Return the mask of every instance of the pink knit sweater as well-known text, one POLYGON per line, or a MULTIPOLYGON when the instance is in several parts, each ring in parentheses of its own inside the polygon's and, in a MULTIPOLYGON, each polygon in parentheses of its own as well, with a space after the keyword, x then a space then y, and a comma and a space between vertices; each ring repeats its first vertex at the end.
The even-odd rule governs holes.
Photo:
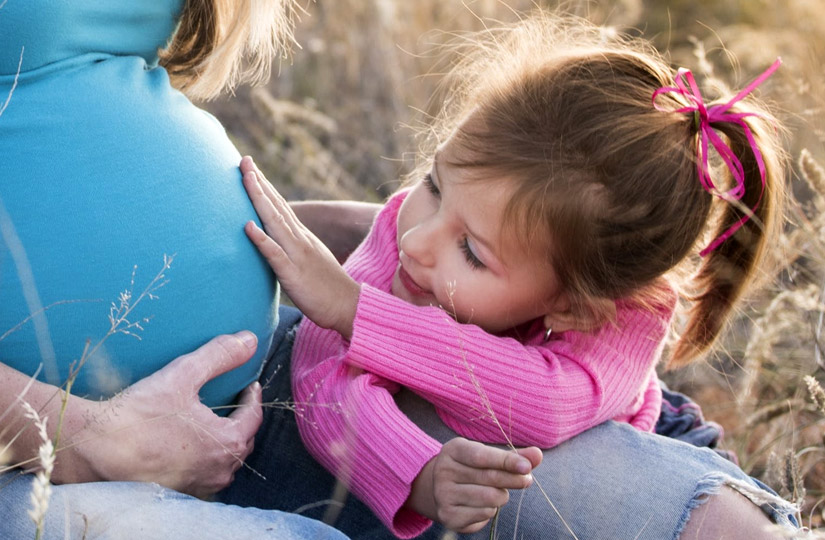
POLYGON ((418 536, 431 524, 429 520, 403 506, 410 493, 412 483, 424 465, 440 451, 441 445, 422 431, 397 408, 392 396, 403 385, 433 404, 442 420, 461 436, 484 442, 551 447, 609 419, 627 422, 642 430, 652 431, 659 415, 662 400, 655 369, 675 303, 653 310, 640 308, 626 302, 617 302, 617 320, 590 334, 568 330, 544 342, 541 320, 500 336, 492 335, 474 325, 458 323, 438 307, 416 307, 390 295, 391 281, 399 261, 396 239, 396 218, 405 192, 390 199, 377 217, 370 234, 344 265, 350 275, 362 285, 351 342, 305 319, 300 325, 292 355, 293 394, 298 405, 297 420, 304 443, 315 458, 346 484, 399 538, 418 536))

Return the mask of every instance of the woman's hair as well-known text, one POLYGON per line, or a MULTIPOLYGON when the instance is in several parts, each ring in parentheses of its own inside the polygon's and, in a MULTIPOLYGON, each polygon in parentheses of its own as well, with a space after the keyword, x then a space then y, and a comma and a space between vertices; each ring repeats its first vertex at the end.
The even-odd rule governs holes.
POLYGON ((241 82, 261 82, 269 77, 271 65, 276 55, 286 54, 292 41, 293 20, 296 7, 293 0, 186 0, 177 30, 169 46, 160 53, 160 62, 168 71, 173 84, 193 99, 202 100, 212 99, 226 89, 231 91, 241 82))
MULTIPOLYGON (((545 254, 569 296, 574 314, 596 322, 608 317, 604 300, 630 298, 650 303, 663 284, 660 278, 718 237, 752 210, 753 216, 731 237, 701 259, 688 288, 692 303, 685 329, 671 351, 669 366, 681 366, 707 350, 718 336, 737 301, 756 276, 781 225, 785 160, 773 118, 753 97, 738 102, 729 112, 753 112, 746 120, 765 162, 764 193, 757 159, 740 124, 712 123, 744 166, 745 194, 739 204, 724 202, 703 189, 697 170, 697 126, 693 113, 665 112, 654 107, 652 97, 657 88, 674 86, 674 73, 651 45, 577 19, 540 12, 510 27, 486 30, 459 46, 459 59, 447 77, 447 100, 428 133, 423 150, 431 159, 439 144, 448 139, 463 150, 456 166, 469 168, 478 179, 499 179, 514 182, 514 193, 505 210, 506 223, 529 250, 549 246, 545 254)), ((727 167, 714 166, 711 175, 722 192, 732 181, 727 167)), ((675 109, 687 105, 671 94, 657 97, 657 104, 675 109)))

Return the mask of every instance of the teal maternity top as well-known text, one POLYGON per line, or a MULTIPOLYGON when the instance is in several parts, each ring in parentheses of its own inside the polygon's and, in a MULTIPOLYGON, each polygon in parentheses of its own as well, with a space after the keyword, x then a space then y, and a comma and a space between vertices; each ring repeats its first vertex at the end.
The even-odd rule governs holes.
POLYGON ((277 285, 267 266, 243 233, 243 223, 256 217, 241 185, 238 153, 218 121, 171 87, 165 70, 157 66, 157 49, 164 46, 174 31, 182 0, 0 0, 0 109, 15 87, 0 120, 0 362, 52 384, 62 384, 88 344, 96 350, 81 368, 72 392, 90 398, 103 398, 154 372, 181 354, 192 351, 216 335, 249 329, 259 337, 258 353, 247 364, 207 384, 201 392, 202 401, 212 406, 227 405, 257 376, 276 323, 277 285), (166 258, 174 258, 158 279, 166 258))

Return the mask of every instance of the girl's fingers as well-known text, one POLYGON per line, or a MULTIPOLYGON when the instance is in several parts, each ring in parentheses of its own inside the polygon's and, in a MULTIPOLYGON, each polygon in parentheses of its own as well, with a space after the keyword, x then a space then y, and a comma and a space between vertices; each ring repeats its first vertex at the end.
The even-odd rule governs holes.
POLYGON ((533 467, 531 460, 513 451, 491 447, 478 442, 472 441, 460 437, 451 440, 445 446, 450 446, 449 455, 457 462, 472 468, 481 469, 494 469, 520 475, 529 474, 533 467))
POLYGON ((267 193, 273 205, 294 234, 304 231, 304 227, 295 214, 292 208, 286 200, 272 185, 268 180, 261 176, 259 180, 265 193, 267 193))
POLYGON ((263 222, 270 221, 274 219, 277 213, 276 208, 270 199, 263 191, 262 186, 254 172, 249 172, 244 174, 243 179, 243 184, 252 203, 257 213, 263 222))
POLYGON ((252 221, 248 221, 244 228, 247 235, 262 255, 276 272, 280 273, 286 270, 285 266, 290 260, 283 248, 265 232, 252 221))
POLYGON ((251 202, 267 233, 279 243, 296 237, 296 228, 294 216, 290 216, 291 210, 285 202, 276 204, 263 192, 261 184, 253 173, 247 173, 244 177, 243 181, 251 202))
POLYGON ((460 484, 455 487, 459 488, 454 490, 449 494, 442 495, 448 500, 443 502, 452 503, 451 506, 457 508, 464 507, 478 511, 482 511, 485 509, 490 509, 494 510, 506 504, 509 500, 509 492, 505 489, 497 488, 471 483, 473 484, 460 484))
POLYGON ((498 469, 489 469, 459 466, 454 473, 456 481, 463 484, 474 484, 480 486, 504 490, 509 489, 523 489, 529 487, 532 483, 532 476, 512 473, 498 469))
POLYGON ((294 237, 304 236, 307 230, 295 214, 291 207, 285 199, 266 178, 263 173, 248 155, 242 159, 240 167, 244 178, 244 183, 252 199, 250 189, 259 195, 258 202, 252 201, 268 233, 269 229, 262 214, 262 210, 269 215, 277 216, 272 224, 276 223, 284 227, 294 237))
POLYGON ((527 447, 523 448, 517 449, 517 453, 522 456, 529 460, 531 464, 533 469, 539 466, 543 459, 543 452, 537 447, 527 447))
POLYGON ((481 529, 486 525, 488 521, 494 517, 497 507, 486 507, 482 508, 464 507, 455 507, 450 509, 449 513, 445 515, 439 516, 439 520, 450 528, 462 533, 470 533, 475 532, 481 529))
POLYGON ((283 214, 292 227, 295 223, 300 223, 289 205, 285 199, 266 178, 262 171, 252 161, 252 169, 263 192, 281 214, 283 214))
POLYGON ((280 243, 284 240, 303 237, 305 229, 287 202, 261 174, 251 171, 244 174, 243 180, 251 201, 263 224, 266 231, 280 243))

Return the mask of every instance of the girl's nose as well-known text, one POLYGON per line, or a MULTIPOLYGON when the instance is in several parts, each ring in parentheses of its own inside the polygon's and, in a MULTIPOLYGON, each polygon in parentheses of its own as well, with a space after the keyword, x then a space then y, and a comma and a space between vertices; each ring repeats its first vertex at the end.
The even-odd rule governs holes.
POLYGON ((438 246, 437 237, 437 228, 433 226, 433 220, 429 220, 418 224, 405 232, 401 238, 399 247, 402 252, 420 266, 427 267, 433 266, 435 262, 435 252, 438 246))

